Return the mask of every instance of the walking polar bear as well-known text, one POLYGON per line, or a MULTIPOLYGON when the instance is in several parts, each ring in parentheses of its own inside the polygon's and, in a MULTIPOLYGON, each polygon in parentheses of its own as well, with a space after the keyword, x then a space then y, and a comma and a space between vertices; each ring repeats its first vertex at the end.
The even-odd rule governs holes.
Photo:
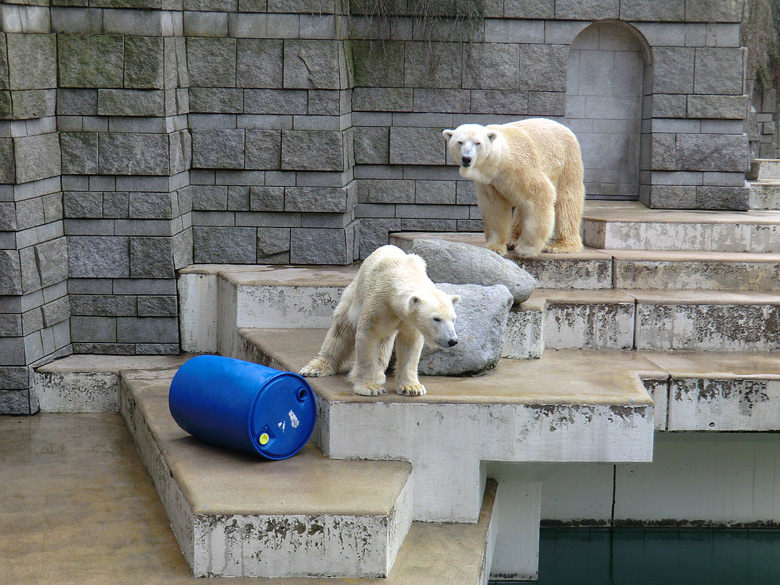
POLYGON ((520 257, 533 257, 543 250, 547 252, 568 253, 582 250, 580 226, 584 202, 583 167, 579 144, 575 135, 565 126, 549 119, 530 119, 501 125, 464 124, 453 130, 443 130, 450 154, 460 166, 460 176, 474 181, 478 205, 482 214, 487 247, 503 256, 510 248, 520 257))
POLYGON ((385 393, 385 375, 395 342, 397 393, 407 395, 423 395, 427 391, 418 378, 418 364, 424 343, 444 348, 453 347, 458 341, 454 326, 456 317, 454 306, 461 298, 457 295, 449 295, 438 289, 427 276, 425 261, 417 255, 407 254, 395 246, 387 245, 376 250, 363 262, 354 280, 345 290, 335 310, 331 326, 317 356, 300 371, 301 375, 310 377, 335 375, 354 350, 357 359, 347 379, 353 384, 355 393, 362 395, 376 395, 385 393))

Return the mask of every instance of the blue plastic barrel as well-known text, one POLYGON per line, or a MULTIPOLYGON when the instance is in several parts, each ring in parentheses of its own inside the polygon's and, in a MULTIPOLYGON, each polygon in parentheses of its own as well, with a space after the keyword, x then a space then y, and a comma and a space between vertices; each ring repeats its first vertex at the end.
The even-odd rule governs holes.
POLYGON ((207 442, 248 452, 256 452, 269 459, 277 460, 291 457, 303 447, 311 436, 316 420, 316 404, 313 392, 307 381, 297 374, 278 370, 245 361, 213 355, 202 355, 190 359, 179 368, 172 381, 169 394, 169 408, 174 419, 183 430, 207 442))

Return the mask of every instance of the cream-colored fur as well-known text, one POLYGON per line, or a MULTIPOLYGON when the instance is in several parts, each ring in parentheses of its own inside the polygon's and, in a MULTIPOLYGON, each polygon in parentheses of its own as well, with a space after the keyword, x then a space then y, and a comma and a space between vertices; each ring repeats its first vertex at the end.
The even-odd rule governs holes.
POLYGON ((417 372, 420 355, 424 343, 445 348, 457 344, 457 337, 454 329, 455 313, 453 306, 461 299, 456 295, 449 295, 439 290, 427 276, 425 262, 421 257, 403 252, 400 248, 389 245, 375 250, 362 264, 355 279, 345 290, 335 310, 332 323, 317 357, 310 361, 300 372, 303 376, 329 376, 337 373, 354 351, 356 359, 348 378, 353 384, 355 393, 363 395, 385 394, 385 374, 395 342, 397 393, 407 395, 422 395, 427 391, 419 381, 417 372))
POLYGON ((444 130, 443 135, 447 140, 450 154, 460 166, 460 175, 474 181, 478 205, 482 214, 487 247, 504 256, 509 248, 518 256, 531 257, 541 252, 576 252, 582 249, 580 226, 584 202, 583 167, 579 144, 575 135, 565 126, 549 119, 531 119, 500 125, 463 124, 454 130, 444 130))

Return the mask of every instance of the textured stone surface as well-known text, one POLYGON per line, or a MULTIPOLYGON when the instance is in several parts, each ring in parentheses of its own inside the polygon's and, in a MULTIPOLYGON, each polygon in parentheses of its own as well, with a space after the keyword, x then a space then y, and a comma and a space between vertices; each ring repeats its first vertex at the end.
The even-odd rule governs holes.
POLYGON ((235 87, 236 71, 236 40, 228 38, 221 39, 217 38, 202 38, 192 37, 187 39, 187 60, 191 82, 193 86, 208 87, 235 87))
POLYGON ((345 170, 345 163, 346 159, 344 133, 336 131, 306 131, 284 130, 281 136, 281 168, 287 170, 336 171, 345 170))
POLYGON ((167 135, 139 133, 109 133, 99 133, 99 170, 100 174, 121 175, 164 175, 168 173, 169 168, 167 135))
POLYGON ((192 130, 192 143, 193 147, 192 160, 193 168, 216 168, 239 169, 244 167, 244 148, 245 130, 192 130))
POLYGON ((60 237, 35 246, 35 259, 42 287, 47 287, 60 282, 65 281, 68 275, 68 250, 66 238, 60 237))
POLYGON ((425 347, 421 356, 418 371, 424 375, 448 375, 453 376, 478 374, 495 366, 501 356, 505 338, 509 311, 513 303, 512 295, 504 285, 481 286, 470 284, 438 284, 437 287, 449 294, 459 294, 461 299, 455 308, 457 316, 456 329, 458 336, 458 345, 447 349, 425 347))
POLYGON ((435 282, 458 284, 477 284, 485 286, 502 284, 508 288, 516 304, 527 300, 536 287, 536 280, 526 271, 513 262, 503 258, 485 248, 477 246, 443 240, 433 240, 415 239, 408 251, 422 257, 426 261, 428 276, 435 282))
POLYGON ((9 79, 9 89, 15 90, 34 89, 46 89, 56 87, 57 81, 56 54, 56 43, 55 36, 50 34, 6 34, 7 56, 9 79))
POLYGON ((117 88, 123 86, 124 37, 120 36, 106 35, 58 35, 58 56, 60 83, 61 87, 88 88, 117 88))
POLYGON ((0 250, 0 294, 7 295, 18 295, 22 293, 21 276, 19 253, 15 250, 0 250))
POLYGON ((125 54, 124 69, 124 88, 153 89, 162 89, 164 85, 164 58, 163 39, 159 37, 147 37, 126 35, 124 39, 124 50, 125 54))
POLYGON ((341 89, 345 80, 344 61, 343 51, 338 41, 320 40, 289 40, 284 43, 284 88, 341 89))
POLYGON ((21 183, 59 176, 61 167, 60 144, 56 132, 42 135, 23 137, 16 139, 14 152, 15 156, 16 180, 21 183))
POLYGON ((95 174, 98 170, 98 136, 96 133, 78 132, 61 132, 59 136, 62 155, 62 172, 66 174, 95 174))
POLYGON ((0 182, 5 183, 13 183, 16 175, 15 171, 14 148, 13 139, 0 137, 0 182))
POLYGON ((170 237, 139 237, 130 239, 129 249, 130 273, 130 278, 171 278, 175 277, 170 237))
POLYGON ((107 236, 70 236, 68 243, 69 252, 68 257, 68 270, 70 278, 128 278, 130 271, 129 247, 127 238, 107 236))

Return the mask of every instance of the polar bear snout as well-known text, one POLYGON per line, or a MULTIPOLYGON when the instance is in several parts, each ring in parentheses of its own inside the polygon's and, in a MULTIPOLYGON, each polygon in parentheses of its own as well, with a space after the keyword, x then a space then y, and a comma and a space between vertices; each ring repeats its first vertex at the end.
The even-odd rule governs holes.
POLYGON ((451 321, 439 320, 441 321, 433 321, 437 326, 432 339, 434 345, 444 349, 454 347, 458 342, 457 334, 454 327, 454 323, 451 321))
POLYGON ((469 156, 462 156, 461 159, 461 166, 465 167, 469 167, 471 164, 473 159, 469 156))

